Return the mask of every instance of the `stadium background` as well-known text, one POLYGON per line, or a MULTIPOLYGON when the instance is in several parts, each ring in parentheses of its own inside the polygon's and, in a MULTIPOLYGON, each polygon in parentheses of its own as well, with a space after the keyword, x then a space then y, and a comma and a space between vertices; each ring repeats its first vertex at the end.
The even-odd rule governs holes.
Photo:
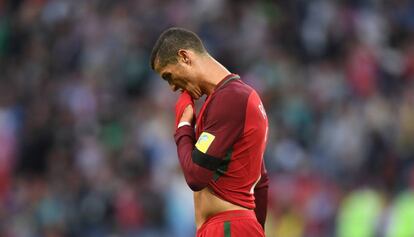
POLYGON ((173 109, 176 97, 149 67, 149 53, 161 31, 170 26, 186 27, 200 34, 212 55, 260 92, 270 120, 270 137, 265 159, 271 180, 267 236, 294 237, 414 237, 414 3, 408 0, 313 0, 245 1, 195 0, 164 1, 160 0, 24 0, 0 0, 0 237, 127 236, 160 237, 167 236, 188 237, 194 234, 192 196, 181 175, 173 140, 173 109))

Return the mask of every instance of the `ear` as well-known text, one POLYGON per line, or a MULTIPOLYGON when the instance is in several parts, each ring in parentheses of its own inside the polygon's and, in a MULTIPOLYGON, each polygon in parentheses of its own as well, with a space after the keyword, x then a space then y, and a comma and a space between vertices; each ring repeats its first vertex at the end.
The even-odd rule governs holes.
POLYGON ((179 60, 181 62, 189 65, 191 64, 190 53, 189 51, 184 49, 180 49, 178 52, 179 60))

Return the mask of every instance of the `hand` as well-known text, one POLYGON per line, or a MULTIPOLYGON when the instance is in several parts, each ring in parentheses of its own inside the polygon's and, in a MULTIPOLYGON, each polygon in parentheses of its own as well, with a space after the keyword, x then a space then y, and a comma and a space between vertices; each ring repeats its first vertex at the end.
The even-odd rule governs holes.
POLYGON ((177 100, 175 108, 175 122, 176 128, 180 122, 185 121, 191 123, 192 123, 194 118, 195 118, 194 102, 192 98, 188 92, 184 91, 177 100))

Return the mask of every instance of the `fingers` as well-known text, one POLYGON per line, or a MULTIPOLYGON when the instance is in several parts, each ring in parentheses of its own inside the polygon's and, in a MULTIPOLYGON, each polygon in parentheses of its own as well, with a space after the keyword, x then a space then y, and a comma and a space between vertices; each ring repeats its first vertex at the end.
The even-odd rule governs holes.
POLYGON ((191 123, 194 117, 194 102, 192 98, 188 92, 184 91, 180 96, 178 99, 175 108, 176 118, 175 122, 177 126, 182 121, 190 122, 191 123))

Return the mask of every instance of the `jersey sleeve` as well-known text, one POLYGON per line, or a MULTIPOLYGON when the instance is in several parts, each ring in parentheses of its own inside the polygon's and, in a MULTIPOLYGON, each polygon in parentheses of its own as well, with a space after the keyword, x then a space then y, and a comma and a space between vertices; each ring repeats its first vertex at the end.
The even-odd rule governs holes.
POLYGON ((214 172, 221 164, 227 153, 242 134, 244 126, 245 108, 248 98, 238 97, 231 93, 226 91, 216 94, 209 104, 204 113, 203 124, 203 130, 196 142, 195 139, 193 128, 189 126, 185 126, 178 128, 174 136, 177 146, 177 151, 180 163, 187 183, 193 191, 198 191, 207 186, 212 177, 214 172))
POLYGON ((194 147, 195 140, 194 129, 192 126, 183 126, 178 128, 174 136, 177 147, 177 152, 179 160, 186 182, 192 191, 199 191, 206 187, 213 174, 214 173, 210 170, 194 163, 192 157, 195 150, 194 147))
POLYGON ((254 195, 255 197, 255 213, 258 221, 262 226, 264 230, 267 213, 268 197, 269 180, 264 161, 262 162, 261 173, 261 177, 258 183, 255 187, 254 195))
POLYGON ((240 137, 243 132, 247 99, 242 96, 238 96, 233 93, 224 91, 213 98, 205 112, 203 120, 203 129, 195 145, 194 160, 196 163, 204 167, 206 162, 210 164, 209 169, 214 170, 219 166, 222 160, 231 149, 234 144, 240 137), (209 162, 214 159, 219 161, 217 162, 209 162))

